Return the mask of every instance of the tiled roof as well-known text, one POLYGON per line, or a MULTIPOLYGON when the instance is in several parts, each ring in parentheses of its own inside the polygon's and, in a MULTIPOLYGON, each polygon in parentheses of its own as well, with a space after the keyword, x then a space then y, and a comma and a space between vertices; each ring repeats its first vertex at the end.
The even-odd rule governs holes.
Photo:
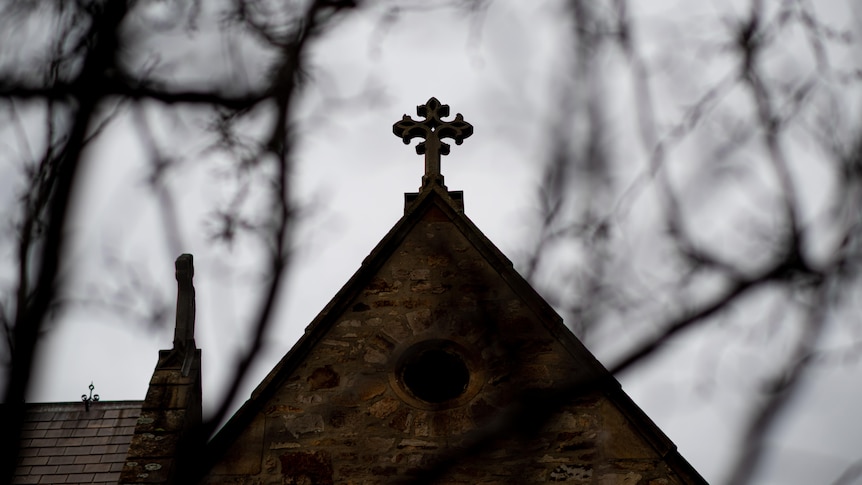
POLYGON ((142 401, 95 402, 87 412, 81 401, 64 403, 39 403, 27 404, 27 412, 23 426, 20 454, 13 484, 68 484, 117 483, 119 478, 141 409, 142 401))

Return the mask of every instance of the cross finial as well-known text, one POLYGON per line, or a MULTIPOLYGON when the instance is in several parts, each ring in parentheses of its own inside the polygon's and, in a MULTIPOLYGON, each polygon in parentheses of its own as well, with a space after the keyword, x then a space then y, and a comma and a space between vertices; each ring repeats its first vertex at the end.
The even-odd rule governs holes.
POLYGON ((458 113, 453 121, 444 121, 439 118, 449 116, 449 106, 442 103, 432 96, 425 104, 417 107, 417 114, 426 119, 422 121, 416 121, 406 114, 402 119, 393 125, 393 133, 403 140, 404 144, 409 144, 413 138, 425 138, 416 147, 417 154, 425 154, 425 174, 423 178, 423 186, 436 182, 443 186, 443 178, 440 168, 440 156, 449 154, 450 145, 442 141, 443 138, 452 138, 458 146, 473 133, 473 126, 464 120, 462 115, 458 113))

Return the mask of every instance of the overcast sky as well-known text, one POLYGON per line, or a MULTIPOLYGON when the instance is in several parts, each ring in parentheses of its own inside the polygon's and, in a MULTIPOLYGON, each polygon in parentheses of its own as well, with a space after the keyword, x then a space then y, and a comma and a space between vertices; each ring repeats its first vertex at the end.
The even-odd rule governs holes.
MULTIPOLYGON (((454 8, 402 10, 396 22, 385 23, 384 7, 361 10, 314 45, 311 78, 296 122, 301 134, 295 165, 295 197, 303 210, 289 282, 266 348, 242 394, 242 400, 289 348, 403 213, 403 193, 418 190, 424 161, 392 134, 392 124, 434 95, 474 126, 474 135, 441 161, 449 190, 464 190, 466 215, 521 269, 536 227, 541 169, 549 154, 547 129, 560 76, 555 68, 565 34, 555 2, 523 2, 494 0, 481 16, 469 16, 454 8)), ((170 178, 182 221, 177 241, 165 237, 158 207, 146 182, 147 160, 131 115, 120 113, 88 154, 85 185, 75 208, 72 285, 94 302, 77 304, 45 335, 37 378, 29 397, 34 402, 78 400, 92 380, 103 400, 143 399, 159 350, 172 346, 173 306, 159 326, 147 326, 133 310, 147 310, 153 302, 173 305, 176 289, 173 262, 179 252, 194 253, 197 296, 197 346, 203 349, 205 403, 218 397, 242 341, 259 282, 253 245, 244 248, 242 238, 232 250, 211 243, 206 213, 225 194, 219 158, 206 152, 206 142, 188 133, 198 133, 204 116, 170 117, 155 108, 150 111, 158 140, 173 148, 180 163, 170 178), (98 302, 114 301, 125 310, 111 312, 98 302)), ((666 352, 621 377, 624 388, 664 431, 708 481, 719 482, 734 456, 743 419, 750 410, 752 389, 730 386, 758 357, 741 352, 709 353, 711 346, 726 343, 725 329, 707 329, 681 337, 666 352)), ((862 458, 862 396, 858 363, 818 370, 808 376, 802 395, 787 412, 760 483, 782 485, 830 483, 853 461, 862 458)), ((222 35, 215 24, 205 22, 192 34, 168 23, 173 11, 152 10, 167 23, 161 41, 180 47, 159 53, 159 58, 177 77, 197 75, 195 62, 225 62, 193 59, 196 44, 210 42, 224 58, 237 49, 250 84, 264 64, 241 39, 222 35)), ((722 26, 728 12, 703 2, 656 2, 650 11, 640 12, 646 34, 678 32, 688 26, 722 26)), ((594 349, 607 365, 616 353, 610 347, 594 349)), ((668 47, 657 41, 642 44, 645 52, 668 47)), ((815 182, 813 193, 826 186, 815 182)))

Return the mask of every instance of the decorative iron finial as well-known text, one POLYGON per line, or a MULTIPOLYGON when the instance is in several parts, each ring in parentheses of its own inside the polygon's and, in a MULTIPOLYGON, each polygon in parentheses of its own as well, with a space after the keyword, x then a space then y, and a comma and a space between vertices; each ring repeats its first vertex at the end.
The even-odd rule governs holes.
POLYGON ((89 398, 86 394, 82 394, 81 399, 85 405, 85 410, 88 412, 90 408, 90 404, 94 402, 98 402, 100 398, 99 394, 93 394, 94 389, 94 385, 92 381, 89 387, 90 393, 89 398))
POLYGON ((444 121, 439 118, 449 116, 449 106, 442 103, 432 96, 424 105, 417 106, 417 114, 426 119, 422 121, 416 121, 406 114, 402 119, 393 125, 393 133, 403 140, 404 144, 409 144, 413 138, 425 138, 416 147, 417 154, 425 154, 425 174, 423 178, 423 187, 430 183, 437 182, 443 186, 443 178, 440 168, 440 156, 450 154, 450 145, 442 141, 443 138, 452 138, 458 146, 473 133, 473 126, 464 120, 462 115, 458 113, 453 121, 444 121))

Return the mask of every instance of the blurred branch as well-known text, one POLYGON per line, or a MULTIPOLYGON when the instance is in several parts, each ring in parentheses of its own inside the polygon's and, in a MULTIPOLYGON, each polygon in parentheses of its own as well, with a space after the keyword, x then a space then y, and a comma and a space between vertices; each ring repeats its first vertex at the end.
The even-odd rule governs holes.
POLYGON ((757 405, 744 434, 740 440, 741 448, 737 454, 736 462, 731 471, 728 483, 735 484, 751 483, 767 449, 766 442, 773 433, 778 422, 799 391, 813 354, 823 333, 825 326, 829 285, 824 282, 812 289, 814 301, 810 306, 806 320, 803 324, 803 332, 798 338, 795 347, 786 361, 767 382, 765 401, 757 405))
MULTIPOLYGON (((228 415, 249 370, 261 351, 280 296, 290 258, 290 241, 294 213, 291 198, 290 176, 295 135, 291 123, 294 102, 303 81, 303 64, 308 44, 333 20, 335 15, 343 10, 355 7, 353 2, 338 2, 319 0, 310 4, 301 16, 291 41, 280 46, 281 56, 272 79, 270 91, 276 112, 275 119, 260 157, 273 161, 275 171, 269 190, 271 209, 264 239, 269 249, 267 284, 250 328, 251 343, 239 357, 232 376, 228 380, 227 390, 220 400, 214 413, 186 438, 193 446, 182 447, 189 452, 178 460, 177 483, 194 483, 208 471, 209 462, 201 456, 203 449, 200 445, 209 439, 228 415)), ((252 23, 252 28, 262 28, 252 23)))
POLYGON ((858 484, 858 480, 862 475, 862 459, 860 459, 848 466, 836 480, 831 485, 849 485, 858 484))
MULTIPOLYGON (((116 96, 131 100, 140 100, 151 99, 167 104, 195 104, 219 106, 237 110, 250 108, 269 98, 270 94, 265 92, 236 94, 214 90, 176 90, 151 83, 137 84, 128 79, 116 78, 106 78, 100 86, 100 92, 105 97, 116 96)), ((0 98, 54 100, 65 101, 87 95, 93 88, 89 86, 83 86, 79 83, 67 83, 59 82, 46 86, 37 86, 0 80, 0 98)))
POLYGON ((768 158, 772 165, 778 180, 784 202, 786 222, 791 231, 788 235, 796 248, 800 246, 801 229, 797 213, 797 190, 788 166, 780 138, 782 125, 786 120, 781 119, 773 106, 772 92, 766 84, 760 73, 758 63, 772 33, 779 26, 763 24, 762 13, 763 6, 761 1, 753 1, 749 17, 737 27, 737 45, 740 61, 740 77, 748 85, 756 107, 758 119, 768 153, 768 158))
POLYGON ((148 179, 149 185, 157 200, 164 228, 164 234, 169 254, 179 254, 183 252, 182 236, 177 208, 172 195, 166 184, 166 174, 173 161, 162 153, 152 132, 142 107, 139 103, 132 111, 133 119, 150 163, 151 171, 148 179))
MULTIPOLYGON (((501 412, 493 422, 480 428, 467 439, 467 444, 454 452, 442 455, 438 461, 423 469, 420 477, 414 479, 409 483, 420 484, 430 484, 442 478, 446 473, 459 464, 488 450, 494 441, 506 437, 530 435, 539 432, 550 418, 571 400, 601 389, 601 381, 575 382, 567 387, 550 390, 525 390, 513 400, 513 404, 501 412)), ((756 275, 736 282, 713 300, 668 321, 664 326, 664 331, 638 346, 616 364, 609 367, 609 372, 616 377, 653 356, 675 336, 698 325, 706 324, 714 316, 736 303, 754 288, 778 281, 797 281, 802 271, 809 276, 817 276, 801 265, 794 254, 756 275)), ((802 367, 809 360, 803 351, 794 362, 798 367, 797 372, 801 373, 802 367)), ((819 320, 812 315, 812 335, 819 335, 819 320)), ((796 382, 792 373, 782 384, 786 390, 796 382)), ((778 410, 784 403, 776 401, 769 410, 778 410)), ((803 340, 808 345, 814 345, 811 341, 803 340)), ((759 426, 769 426, 765 423, 759 426)))
MULTIPOLYGON (((846 155, 846 144, 838 143, 832 151, 838 159, 847 160, 842 169, 851 172, 837 177, 841 188, 835 191, 836 212, 825 215, 829 229, 804 227, 801 217, 803 198, 797 176, 809 176, 805 171, 796 172, 798 138, 793 131, 823 93, 823 79, 832 79, 829 43, 849 45, 854 34, 822 23, 806 0, 770 6, 759 0, 752 0, 741 20, 728 22, 732 45, 720 50, 733 64, 723 76, 706 77, 709 86, 668 125, 665 120, 667 99, 655 97, 662 92, 652 85, 658 77, 641 51, 654 52, 649 38, 640 36, 630 12, 639 5, 625 0, 617 0, 608 8, 613 22, 603 25, 588 5, 575 1, 569 3, 571 18, 576 27, 575 39, 585 32, 603 31, 607 36, 591 38, 590 50, 575 50, 573 64, 583 65, 595 56, 601 39, 621 51, 631 84, 635 134, 648 158, 646 173, 636 178, 618 197, 610 213, 619 215, 621 205, 645 193, 650 181, 667 231, 659 240, 673 247, 674 255, 682 256, 683 268, 674 268, 668 277, 677 293, 685 291, 696 273, 713 288, 718 280, 723 288, 695 306, 675 313, 657 309, 659 332, 633 348, 609 369, 615 374, 623 373, 657 352, 676 335, 710 321, 726 308, 751 300, 752 290, 772 285, 788 292, 799 299, 842 281, 848 288, 856 283, 861 253, 857 248, 859 227, 856 150, 846 155), (720 108, 740 115, 724 119, 731 136, 723 150, 737 150, 753 137, 763 149, 754 156, 766 162, 770 179, 776 181, 779 213, 778 223, 763 232, 769 246, 757 254, 757 262, 743 252, 738 256, 720 244, 704 245, 709 222, 688 215, 692 207, 706 197, 677 182, 676 175, 692 169, 690 161, 670 178, 671 149, 709 129, 705 124, 721 115, 720 108), (796 40, 786 38, 796 25, 801 25, 819 70, 789 77, 776 75, 768 52, 796 40), (843 243, 831 244, 836 232, 843 243), (740 103, 738 87, 748 98, 740 103), (823 251, 824 244, 835 251, 823 251)), ((587 265, 599 268, 613 259, 585 251, 583 243, 592 231, 579 212, 568 207, 580 187, 569 180, 571 172, 582 163, 582 152, 570 148, 566 142, 586 143, 577 136, 589 128, 567 126, 554 139, 541 190, 541 225, 525 274, 534 279, 549 251, 569 240, 587 265)), ((839 303, 824 300, 811 311, 822 312, 808 317, 810 324, 801 349, 777 374, 782 392, 774 392, 752 419, 746 439, 746 461, 738 463, 732 484, 749 481, 764 451, 758 448, 774 426, 774 420, 792 399, 794 389, 806 366, 828 358, 814 347, 827 317, 826 308, 839 303)), ((578 300, 584 288, 559 291, 558 301, 578 300)), ((597 312, 607 312, 610 301, 601 297, 588 299, 597 312)), ((857 350, 855 346, 834 354, 837 359, 852 359, 857 350)), ((705 165, 723 160, 724 152, 715 152, 716 161, 708 154, 697 162, 705 165)), ((654 288, 645 288, 646 300, 662 294, 654 288)), ((582 82, 572 88, 589 94, 590 84, 582 82)), ((608 237, 603 246, 620 248, 619 241, 608 237)), ((562 98, 560 112, 576 112, 562 98)), ((621 136, 616 143, 624 146, 628 139, 621 136)), ((719 182, 703 175, 710 185, 719 182)), ((634 310, 649 311, 650 304, 634 310)))
MULTIPOLYGON (((13 333, 13 350, 8 382, 4 391, 3 427, 5 431, 0 438, 0 448, 17 451, 24 414, 24 401, 31 373, 39 336, 58 287, 58 273, 65 244, 64 230, 82 151, 85 146, 90 125, 101 95, 95 88, 104 73, 110 71, 114 65, 117 48, 116 30, 127 13, 127 2, 117 1, 91 8, 92 20, 87 35, 90 45, 77 81, 77 104, 71 117, 69 133, 61 150, 55 156, 49 149, 42 165, 47 167, 48 176, 36 197, 37 206, 25 206, 23 216, 25 227, 20 237, 18 260, 19 264, 18 297, 13 333), (38 262, 35 268, 30 268, 31 259, 38 262), (29 277, 32 273, 36 276, 32 283, 29 277)), ((0 481, 10 483, 16 467, 17 453, 6 453, 0 460, 0 481)))

